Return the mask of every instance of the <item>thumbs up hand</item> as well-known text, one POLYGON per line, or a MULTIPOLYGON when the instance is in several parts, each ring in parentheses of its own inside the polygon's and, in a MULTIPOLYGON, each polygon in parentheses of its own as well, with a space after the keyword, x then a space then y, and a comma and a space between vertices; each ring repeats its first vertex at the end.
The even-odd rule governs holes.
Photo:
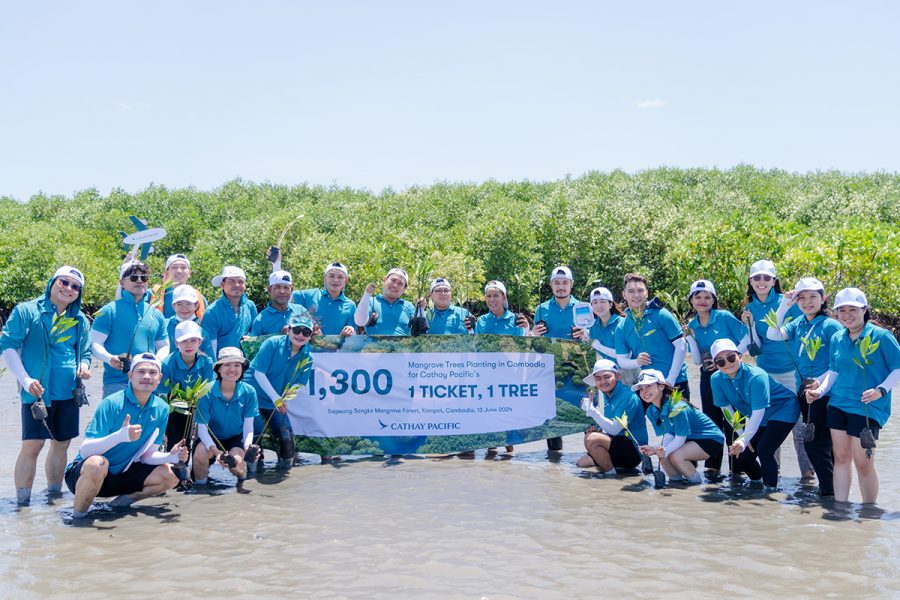
POLYGON ((126 415, 122 426, 119 431, 120 436, 127 441, 136 441, 140 438, 142 431, 142 427, 140 424, 136 425, 130 425, 130 415, 126 415))

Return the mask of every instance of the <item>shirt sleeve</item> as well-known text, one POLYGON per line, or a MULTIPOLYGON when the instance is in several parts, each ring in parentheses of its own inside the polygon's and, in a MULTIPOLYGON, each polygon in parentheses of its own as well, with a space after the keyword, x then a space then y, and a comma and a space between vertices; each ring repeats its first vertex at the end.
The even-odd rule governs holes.
POLYGON ((683 332, 681 327, 676 319, 668 310, 663 308, 659 310, 658 317, 658 323, 659 327, 666 336, 669 341, 673 342, 683 336, 683 332))
POLYGON ((28 330, 21 305, 19 305, 14 308, 2 330, 2 335, 0 335, 0 351, 8 349, 19 350, 23 343, 28 330))

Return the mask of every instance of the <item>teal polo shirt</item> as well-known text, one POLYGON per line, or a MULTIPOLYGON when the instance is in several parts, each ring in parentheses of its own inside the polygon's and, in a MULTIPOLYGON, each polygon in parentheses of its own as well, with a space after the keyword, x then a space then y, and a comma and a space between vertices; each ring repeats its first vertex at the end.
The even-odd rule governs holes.
POLYGON ((515 324, 516 316, 512 311, 506 310, 502 316, 498 317, 491 312, 481 316, 476 320, 475 334, 490 334, 503 335, 524 336, 524 330, 515 324))
POLYGON ((381 293, 370 299, 370 310, 378 313, 377 323, 366 328, 366 332, 370 335, 403 336, 409 335, 409 321, 415 314, 415 306, 410 302, 401 298, 392 303, 387 300, 381 293))
MULTIPOLYGON (((619 381, 610 395, 603 394, 605 400, 604 404, 603 413, 606 418, 614 420, 626 413, 628 418, 628 428, 638 445, 646 445, 648 441, 648 435, 644 410, 641 402, 637 395, 627 386, 619 381)), ((627 432, 623 429, 617 436, 625 436, 627 432)))
POLYGON ((294 315, 299 315, 306 312, 302 305, 291 303, 288 304, 285 311, 280 311, 274 308, 270 302, 253 320, 250 330, 250 335, 257 336, 273 334, 281 334, 284 327, 288 325, 294 315))
POLYGON ((193 365, 189 368, 184 361, 180 353, 177 349, 173 354, 168 355, 162 362, 162 373, 161 382, 157 388, 156 393, 162 396, 166 396, 172 388, 179 384, 182 390, 194 385, 199 381, 212 381, 216 379, 213 369, 214 362, 211 357, 202 353, 198 354, 193 365))
POLYGON ((298 290, 293 293, 292 302, 305 307, 315 321, 319 323, 323 335, 339 335, 343 328, 348 326, 355 329, 354 318, 354 313, 356 309, 356 303, 348 299, 343 292, 336 298, 331 298, 326 289, 314 289, 298 290))
POLYGON ((569 302, 565 308, 560 307, 555 297, 539 305, 535 311, 534 320, 535 323, 543 322, 547 328, 546 337, 565 339, 573 339, 571 331, 574 324, 574 319, 573 306, 580 301, 574 297, 570 297, 569 302))
POLYGON ((207 425, 213 435, 221 441, 227 438, 243 434, 243 419, 255 417, 259 415, 256 390, 249 384, 242 381, 237 382, 235 390, 231 400, 226 401, 222 395, 220 388, 220 382, 216 381, 209 393, 200 400, 194 414, 196 423, 207 425))
POLYGON ((712 439, 724 444, 725 438, 722 432, 709 417, 688 403, 682 400, 674 407, 670 398, 663 404, 661 412, 655 405, 650 404, 647 410, 646 415, 657 435, 661 436, 666 434, 685 437, 688 441, 698 439, 712 439), (684 408, 672 418, 671 413, 676 406, 684 408))
POLYGON ((760 426, 764 426, 771 420, 789 423, 796 423, 800 414, 799 402, 796 394, 775 380, 765 371, 757 366, 743 363, 733 379, 719 370, 711 376, 711 386, 715 405, 721 407, 730 406, 749 418, 753 410, 766 409, 760 426))
MULTIPOLYGON (((769 294, 765 303, 760 302, 758 298, 754 293, 752 301, 746 307, 753 316, 755 331, 760 343, 760 354, 755 357, 757 365, 770 373, 783 373, 795 371, 795 365, 791 355, 796 349, 796 343, 786 344, 779 340, 771 340, 766 337, 768 327, 764 320, 771 310, 777 311, 783 295, 776 293, 773 288, 769 294)), ((793 320, 806 317, 795 303, 785 315, 785 321, 789 318, 793 320)))
POLYGON ((427 311, 429 326, 428 334, 443 335, 465 334, 469 333, 464 324, 465 319, 472 315, 467 309, 455 305, 451 305, 446 310, 431 309, 427 311))
POLYGON ((245 376, 244 380, 254 387, 257 394, 258 404, 260 408, 271 410, 275 408, 274 403, 258 384, 255 378, 255 373, 260 372, 266 376, 276 392, 283 393, 288 386, 297 384, 305 386, 309 380, 312 367, 312 360, 309 344, 305 344, 292 358, 290 354, 292 346, 288 335, 277 335, 267 339, 262 343, 245 376), (297 366, 308 358, 308 363, 302 367, 297 366))
POLYGON ((798 368, 796 374, 797 388, 799 389, 803 379, 809 377, 818 377, 828 371, 831 355, 830 345, 832 337, 844 328, 836 320, 820 314, 810 321, 804 315, 787 323, 783 328, 788 340, 796 350, 796 357, 798 368), (814 360, 811 360, 800 338, 808 339, 812 341, 817 339, 821 341, 821 346, 815 355, 814 360))
MULTIPOLYGON (((175 329, 180 321, 179 321, 177 316, 167 319, 166 328, 169 341, 169 347, 170 353, 178 353, 177 342, 176 343, 175 329)), ((199 351, 211 357, 214 355, 211 342, 206 332, 204 331, 199 351)), ((195 316, 192 320, 200 325, 200 320, 195 316)))
POLYGON ((694 338, 701 352, 706 354, 710 353, 712 345, 717 339, 729 339, 737 346, 744 337, 750 333, 748 327, 727 310, 710 310, 710 318, 705 326, 700 324, 698 316, 694 316, 689 323, 689 326, 694 333, 694 338))
MULTIPOLYGON (((675 351, 673 342, 683 336, 682 328, 672 314, 666 308, 657 308, 650 306, 658 301, 654 300, 645 310, 639 323, 637 323, 630 308, 626 310, 626 316, 620 320, 615 337, 615 345, 617 354, 627 355, 631 358, 635 358, 642 352, 649 353, 652 364, 641 367, 643 369, 657 369, 667 377, 672 367, 675 351)), ((687 381, 687 368, 683 361, 675 383, 687 381)))
MULTIPOLYGON (((126 352, 133 356, 146 352, 156 353, 156 342, 168 340, 165 318, 158 310, 150 305, 150 292, 137 301, 131 293, 122 289, 120 298, 104 305, 93 323, 92 330, 108 336, 103 346, 111 355, 115 356, 126 352)), ((122 371, 107 366, 103 371, 103 385, 126 384, 129 378, 122 371)))
MULTIPOLYGON (((619 314, 612 313, 606 325, 602 324, 600 319, 596 318, 595 322, 589 330, 589 334, 592 340, 598 341, 604 346, 615 349, 616 345, 616 330, 622 318, 619 314)), ((617 360, 615 356, 609 356, 601 352, 596 353, 602 357, 615 362, 617 360)))
MULTIPOLYGON (((123 390, 114 393, 103 399, 97 407, 85 434, 86 439, 102 438, 121 430, 126 415, 130 415, 130 424, 143 427, 139 440, 119 443, 102 454, 110 462, 109 473, 116 474, 122 473, 133 457, 151 438, 155 432, 154 445, 161 445, 166 430, 169 414, 168 404, 159 396, 152 394, 142 409, 136 401, 130 385, 123 390)), ((74 462, 84 459, 79 452, 74 462)))
MULTIPOLYGON (((893 370, 900 368, 900 347, 895 337, 888 331, 867 321, 857 340, 851 340, 847 329, 843 328, 832 337, 829 370, 834 371, 838 374, 837 379, 831 388, 829 405, 849 413, 865 416, 866 408, 861 399, 864 390, 879 386, 893 370), (871 364, 866 366, 861 356, 860 343, 866 336, 870 336, 871 343, 880 343, 875 352, 867 357, 871 364), (865 369, 860 368, 853 359, 865 365, 865 369)), ((888 390, 887 395, 868 403, 868 416, 883 427, 890 418, 892 391, 888 390)))
POLYGON ((240 347, 240 341, 242 337, 249 334, 251 326, 258 313, 256 307, 244 294, 241 298, 237 312, 223 293, 220 298, 211 304, 204 313, 200 324, 204 332, 215 345, 216 351, 226 347, 240 347))

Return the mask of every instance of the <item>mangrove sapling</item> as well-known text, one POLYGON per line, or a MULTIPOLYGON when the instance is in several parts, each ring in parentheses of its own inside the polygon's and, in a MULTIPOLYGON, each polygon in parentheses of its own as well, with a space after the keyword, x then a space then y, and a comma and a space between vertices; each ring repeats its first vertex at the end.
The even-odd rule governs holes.
MULTIPOLYGON (((822 345, 822 341, 820 337, 812 338, 812 328, 807 335, 799 338, 803 349, 812 364, 822 345)), ((802 407, 806 402, 806 390, 816 388, 819 382, 813 377, 804 377, 801 371, 802 382, 797 394, 802 407)), ((815 434, 815 424, 809 421, 808 415, 809 411, 807 410, 802 423, 800 431, 800 437, 805 442, 813 441, 815 434)))
POLYGON ((640 446, 636 440, 628 427, 629 418, 626 411, 622 415, 614 419, 625 431, 626 438, 632 442, 638 450, 641 457, 642 469, 642 474, 653 474, 654 478, 654 485, 655 489, 660 489, 665 486, 666 480, 665 473, 658 469, 654 470, 650 457, 640 452, 640 446))
MULTIPOLYGON (((879 341, 872 342, 871 335, 867 335, 860 340, 858 345, 860 358, 853 357, 853 361, 863 372, 863 390, 868 389, 868 371, 867 367, 874 363, 868 358, 877 350, 880 345, 879 341)), ((876 442, 873 431, 869 425, 869 418, 868 403, 864 402, 864 410, 866 421, 866 425, 860 432, 859 436, 861 447, 866 450, 867 459, 871 459, 872 451, 876 446, 876 442)))
MULTIPOLYGON (((743 434, 737 435, 737 432, 743 428, 747 421, 747 417, 741 414, 739 410, 735 410, 733 413, 726 408, 722 408, 724 416, 731 427, 732 430, 730 446, 739 440, 744 439, 745 435, 743 434)), ((729 453, 729 469, 733 476, 734 474, 734 457, 729 453)))
MULTIPOLYGON (((434 269, 434 262, 428 257, 418 259, 415 274, 417 281, 417 305, 419 299, 424 298, 427 287, 427 281, 434 269)), ((429 328, 428 321, 425 311, 425 306, 417 306, 416 315, 410 321, 410 335, 415 336, 426 334, 429 328)))
MULTIPOLYGON (((177 384, 171 387, 167 398, 169 403, 170 414, 173 412, 187 416, 182 437, 186 441, 189 455, 193 452, 196 437, 194 421, 194 412, 201 398, 208 394, 215 383, 211 380, 203 380, 199 379, 191 385, 185 385, 177 384)), ((189 480, 186 462, 178 462, 174 467, 176 474, 182 482, 189 480)), ((168 379, 165 386, 170 386, 168 379)))

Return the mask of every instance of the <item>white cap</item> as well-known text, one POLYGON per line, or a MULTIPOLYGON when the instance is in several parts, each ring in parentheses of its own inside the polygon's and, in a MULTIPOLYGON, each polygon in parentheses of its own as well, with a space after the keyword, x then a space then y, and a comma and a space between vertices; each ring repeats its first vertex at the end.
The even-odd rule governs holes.
POLYGON ((642 370, 637 382, 631 387, 632 391, 638 391, 640 387, 652 384, 667 384, 665 377, 659 370, 653 369, 649 369, 645 370, 642 370))
POLYGON ((597 287, 590 292, 589 301, 600 300, 606 300, 610 302, 614 302, 613 296, 610 290, 604 287, 597 287))
POLYGON ((180 342, 189 339, 203 339, 202 329, 199 324, 191 320, 187 320, 179 323, 175 328, 175 341, 180 342))
POLYGON ((349 273, 347 267, 338 261, 334 261, 325 267, 323 275, 327 275, 329 271, 334 270, 339 271, 343 273, 349 278, 349 273))
POLYGON ((217 366, 228 363, 233 363, 248 364, 247 360, 240 349, 236 347, 222 347, 218 353, 218 359, 213 366, 217 366))
POLYGON ((193 287, 187 284, 182 284, 173 288, 172 297, 172 304, 182 301, 186 301, 194 303, 199 303, 199 298, 197 292, 193 287))
POLYGON ((703 291, 707 292, 713 295, 713 296, 717 296, 715 288, 712 282, 708 280, 703 279, 693 282, 691 286, 690 291, 688 298, 692 297, 696 293, 703 291))
POLYGON ((82 287, 84 286, 85 282, 84 276, 81 271, 71 266, 65 265, 58 269, 54 274, 53 279, 55 279, 61 276, 67 277, 75 280, 82 287))
POLYGON ((767 260, 760 260, 753 263, 750 268, 750 273, 749 277, 751 278, 758 274, 767 274, 774 278, 776 277, 776 272, 774 262, 767 260))
POLYGON ((409 279, 406 271, 401 268, 392 268, 386 273, 385 280, 392 275, 395 274, 399 276, 403 279, 405 284, 408 286, 409 279))
POLYGON ((575 282, 571 270, 566 266, 558 266, 551 271, 550 281, 558 279, 566 279, 575 282))
POLYGON ((739 352, 736 345, 731 339, 716 339, 711 347, 710 355, 714 358, 723 352, 739 352))
POLYGON ((183 262, 190 269, 190 262, 184 254, 178 253, 169 256, 166 261, 165 266, 165 270, 168 270, 171 265, 177 262, 183 262))
POLYGON ((865 308, 869 306, 865 295, 859 288, 844 288, 836 294, 833 309, 837 309, 843 306, 850 306, 860 308, 865 308))
POLYGON ((227 265, 223 267, 222 274, 212 278, 212 285, 215 287, 220 287, 224 279, 229 278, 240 278, 246 280, 245 272, 239 267, 227 265))
POLYGON ((139 364, 147 363, 155 365, 158 370, 161 371, 161 362, 155 354, 149 352, 145 352, 137 355, 131 358, 129 373, 133 372, 139 364))
POLYGON ((794 287, 794 292, 799 293, 805 291, 821 291, 824 295, 824 284, 816 278, 812 277, 806 277, 797 281, 794 287))
POLYGON ((429 290, 429 294, 434 291, 436 287, 444 286, 448 288, 453 289, 450 283, 447 279, 443 278, 436 278, 431 282, 429 290))
POLYGON ((486 283, 484 290, 485 295, 489 289, 493 288, 497 289, 502 292, 505 297, 507 294, 507 290, 503 282, 497 280, 493 280, 486 283))
POLYGON ((582 379, 586 386, 592 387, 595 386, 595 375, 600 372, 609 371, 616 373, 620 372, 618 365, 613 361, 606 359, 598 359, 594 364, 592 372, 587 376, 582 379))
POLYGON ((293 285, 292 277, 290 273, 286 271, 280 270, 279 271, 275 271, 270 274, 268 280, 268 286, 277 285, 293 285))

